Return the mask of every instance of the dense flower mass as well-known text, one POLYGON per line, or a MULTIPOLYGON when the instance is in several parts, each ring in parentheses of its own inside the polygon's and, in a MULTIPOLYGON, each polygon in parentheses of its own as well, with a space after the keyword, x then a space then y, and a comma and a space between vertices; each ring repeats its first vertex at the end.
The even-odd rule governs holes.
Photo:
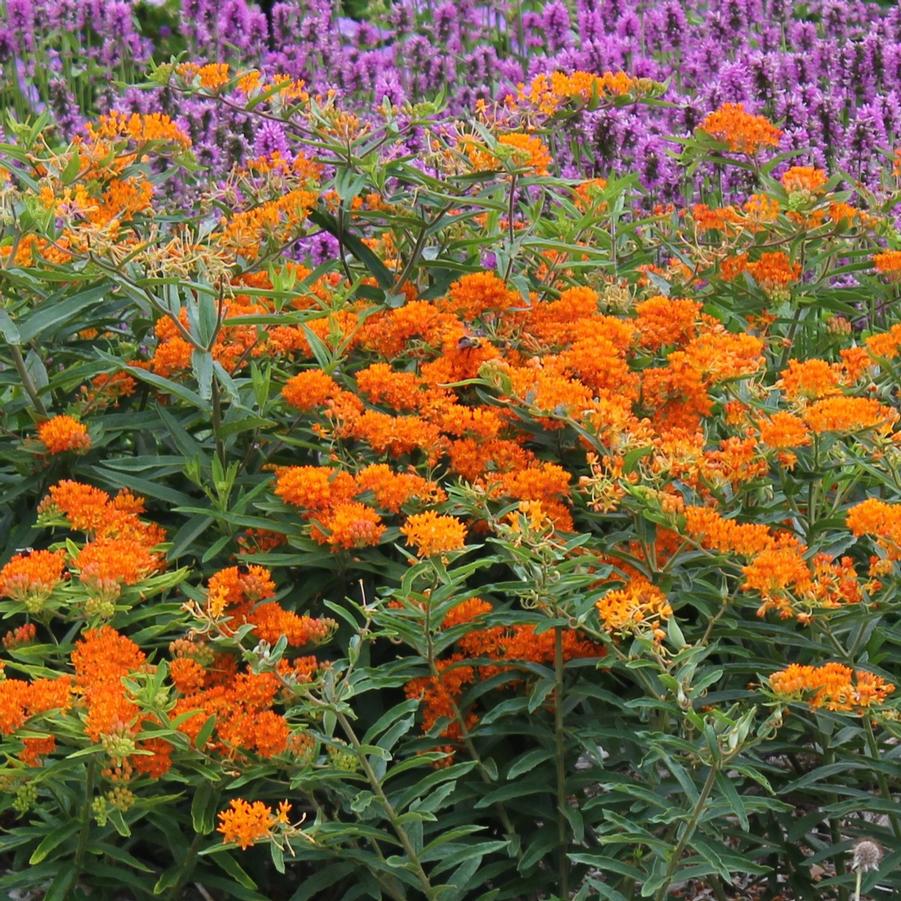
POLYGON ((815 708, 824 708, 828 710, 860 713, 871 706, 881 704, 895 690, 895 686, 875 674, 860 670, 856 671, 847 666, 836 663, 828 663, 818 667, 792 664, 784 670, 772 675, 769 681, 773 690, 780 695, 801 698, 815 708))
POLYGON ((0 84, 10 112, 0 146, 0 744, 0 895, 288 897, 715 897, 823 894, 901 893, 901 876, 886 865, 874 879, 849 867, 849 848, 863 840, 897 845, 898 629, 901 526, 899 395, 901 233, 901 14, 866 2, 458 2, 367 4, 311 0, 88 4, 11 0, 0 11, 0 84))
POLYGON ((90 447, 91 443, 86 427, 75 419, 66 415, 59 415, 38 425, 38 436, 40 440, 51 454, 57 454, 69 451, 85 451, 90 447))

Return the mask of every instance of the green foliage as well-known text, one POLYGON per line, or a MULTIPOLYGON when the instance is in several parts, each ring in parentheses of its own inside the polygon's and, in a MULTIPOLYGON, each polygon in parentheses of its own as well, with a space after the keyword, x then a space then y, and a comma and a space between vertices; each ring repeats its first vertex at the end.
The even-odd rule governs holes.
MULTIPOLYGON (((0 530, 6 567, 28 566, 30 546, 60 552, 66 576, 47 590, 0 570, 0 614, 35 633, 6 640, 0 719, 3 891, 45 891, 44 897, 189 897, 192 884, 217 898, 657 898, 704 886, 723 899, 743 877, 763 891, 851 898, 854 842, 872 838, 886 850, 879 869, 861 874, 861 892, 886 899, 901 890, 897 755, 901 733, 895 696, 861 695, 867 677, 897 681, 898 601, 897 280, 873 256, 899 244, 890 215, 899 193, 889 173, 881 196, 854 195, 837 181, 798 192, 776 177, 778 161, 741 157, 700 131, 678 161, 714 177, 726 166, 745 166, 765 211, 706 192, 707 212, 657 209, 630 178, 577 186, 546 168, 576 100, 564 103, 539 137, 504 121, 473 120, 448 131, 429 108, 386 112, 380 126, 362 126, 329 101, 315 103, 286 85, 262 85, 249 110, 306 129, 310 159, 235 173, 232 193, 208 183, 174 128, 106 136, 108 146, 53 147, 36 132, 6 150, 0 310, 0 530), (99 521, 79 526, 77 509, 41 502, 64 479, 146 498, 146 510, 106 497, 99 521), (855 671, 840 697, 779 689, 774 672, 833 662, 855 671), (166 562, 102 581, 85 561, 124 535, 166 562), (876 421, 821 427, 817 405, 832 396, 875 403, 876 421), (752 550, 690 525, 695 508, 768 536, 752 550), (320 230, 334 236, 339 256, 300 267, 283 250, 320 230), (246 840, 227 826, 239 800, 267 805, 262 827, 246 840), (34 680, 75 678, 69 704, 36 705, 34 680), (814 360, 835 384, 792 389, 790 363, 814 360), (782 446, 763 437, 777 413, 793 417, 807 438, 782 446), (763 579, 764 548, 803 568, 763 579), (848 516, 870 498, 884 519, 855 528, 848 516), (95 629, 112 643, 89 667, 80 662, 95 629), (299 467, 328 468, 324 503, 299 467), (152 202, 134 205, 116 191, 151 186, 152 202), (53 737, 57 746, 30 760, 27 741, 53 737), (195 194, 166 194, 174 171, 195 194), (406 141, 418 130, 424 153, 413 156, 406 141)), ((156 72, 173 90, 208 93, 190 73, 156 72)), ((103 561, 114 573, 130 559, 120 544, 103 561)), ((629 101, 653 103, 656 87, 635 85, 629 101)), ((594 92, 584 103, 622 103, 594 92)))

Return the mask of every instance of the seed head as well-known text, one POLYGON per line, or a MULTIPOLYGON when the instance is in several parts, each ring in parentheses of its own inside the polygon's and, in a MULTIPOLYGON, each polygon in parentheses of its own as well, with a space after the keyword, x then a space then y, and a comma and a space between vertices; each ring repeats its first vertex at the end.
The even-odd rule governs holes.
POLYGON ((868 839, 863 839, 854 846, 853 853, 852 869, 867 872, 871 870, 877 870, 882 858, 882 850, 876 842, 868 839))

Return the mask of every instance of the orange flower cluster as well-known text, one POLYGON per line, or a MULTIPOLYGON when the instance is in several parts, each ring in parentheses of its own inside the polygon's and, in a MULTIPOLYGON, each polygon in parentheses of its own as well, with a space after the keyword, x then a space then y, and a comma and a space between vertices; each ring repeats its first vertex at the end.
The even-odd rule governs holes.
POLYGON ((135 585, 164 567, 164 556, 156 547, 165 540, 165 533, 158 525, 140 520, 139 515, 143 510, 143 501, 124 490, 114 497, 92 486, 68 480, 54 484, 39 507, 39 522, 62 522, 74 530, 86 533, 90 539, 67 563, 91 595, 108 603, 117 600, 123 586, 135 585))
POLYGON ((832 662, 819 666, 793 664, 769 677, 770 686, 776 694, 789 699, 804 699, 811 708, 850 713, 862 714, 872 707, 884 703, 888 695, 895 691, 895 686, 873 673, 862 670, 854 670, 843 664, 832 662))
POLYGON ((36 636, 36 627, 34 623, 26 623, 26 624, 10 630, 4 635, 2 643, 4 648, 11 650, 28 644, 35 640, 36 636))
MULTIPOLYGON (((502 148, 511 148, 510 161, 514 168, 527 170, 536 175, 546 175, 551 161, 550 152, 542 140, 534 135, 518 132, 500 135, 497 139, 497 145, 502 148)), ((464 135, 459 140, 459 146, 468 160, 473 172, 492 172, 502 168, 501 161, 507 158, 507 153, 503 151, 497 152, 488 147, 485 143, 470 135, 464 135)))
POLYGON ((841 370, 835 365, 821 359, 813 358, 805 360, 790 360, 787 368, 780 373, 780 379, 777 384, 790 400, 814 400, 840 393, 841 383, 841 370))
POLYGON ((255 635, 273 645, 284 635, 289 645, 297 647, 322 643, 330 637, 337 626, 334 620, 316 618, 286 610, 278 603, 270 600, 277 591, 269 570, 259 565, 250 565, 246 568, 230 567, 214 574, 208 582, 207 609, 212 618, 218 619, 227 614, 229 618, 228 632, 246 623, 253 624, 255 635))
POLYGON ((788 412, 780 411, 758 421, 761 441, 769 447, 781 450, 806 446, 812 442, 810 432, 802 419, 788 412))
POLYGON ((784 188, 790 193, 797 193, 811 195, 819 193, 823 190, 828 180, 828 174, 823 170, 808 166, 793 166, 784 172, 780 180, 784 188))
POLYGON ((300 372, 292 377, 284 386, 282 390, 282 395, 287 403, 299 411, 306 412, 324 406, 328 400, 337 395, 340 390, 338 385, 331 376, 319 369, 313 369, 300 372))
POLYGON ((397 514, 409 501, 438 502, 446 497, 438 486, 413 472, 395 472, 385 464, 373 464, 364 468, 354 477, 345 471, 328 467, 287 467, 277 472, 275 493, 287 503, 305 509, 305 516, 312 524, 311 537, 319 543, 330 546, 336 550, 360 548, 378 544, 386 528, 378 510, 354 498, 373 496, 377 506, 388 513, 397 514))
POLYGON ((56 587, 63 581, 66 558, 65 551, 39 550, 15 555, 0 571, 0 597, 7 597, 22 603, 30 610, 38 610, 56 587))
POLYGON ((761 288, 768 293, 773 294, 784 290, 799 279, 802 271, 799 263, 792 262, 784 252, 765 252, 755 261, 747 263, 745 268, 752 276, 761 288))
POLYGON ((888 250, 875 255, 873 258, 873 263, 877 272, 892 279, 901 278, 901 250, 888 250))
POLYGON ((875 538, 878 545, 884 552, 888 560, 901 562, 901 504, 885 502, 875 498, 870 498, 851 508, 847 515, 847 526, 855 536, 867 535, 875 538))
POLYGON ((135 735, 140 727, 140 712, 136 703, 129 697, 122 678, 144 669, 146 662, 146 656, 133 641, 108 626, 99 628, 85 631, 72 651, 71 658, 75 673, 75 687, 87 708, 87 714, 84 725, 86 734, 93 742, 99 742, 103 736, 135 735))
POLYGON ((717 140, 725 144, 730 151, 751 155, 755 155, 765 148, 777 147, 782 134, 780 130, 764 117, 746 112, 742 103, 725 103, 715 111, 706 116, 699 128, 717 140))
POLYGON ((180 694, 174 709, 174 716, 186 715, 177 726, 196 746, 201 737, 200 733, 211 717, 215 717, 215 727, 200 750, 221 755, 229 759, 245 758, 248 753, 254 753, 265 759, 283 754, 288 747, 290 733, 287 719, 273 709, 281 688, 278 677, 273 673, 238 672, 235 658, 228 656, 216 657, 209 670, 190 658, 177 665, 173 660, 172 678, 180 694))
POLYGON ((621 71, 604 73, 600 75, 578 70, 571 73, 556 71, 535 76, 528 85, 520 85, 518 92, 518 103, 533 107, 546 116, 551 116, 565 104, 574 100, 585 105, 608 97, 620 96, 638 91, 644 87, 651 88, 653 83, 642 82, 621 71))
POLYGON ((161 113, 142 114, 138 113, 129 114, 114 110, 108 114, 101 116, 96 124, 88 124, 88 134, 95 141, 112 141, 127 139, 142 144, 152 141, 164 141, 171 142, 186 148, 191 145, 190 137, 166 115, 161 113))
POLYGON ((455 517, 438 515, 433 510, 409 516, 400 531, 419 556, 423 557, 436 556, 462 549, 465 545, 466 525, 455 517))
POLYGON ((230 81, 230 68, 228 64, 222 63, 210 63, 202 65, 192 62, 186 62, 178 65, 175 69, 181 78, 189 82, 197 79, 201 87, 212 90, 225 86, 230 81))
MULTIPOLYGON (((166 378, 191 370, 193 346, 184 333, 189 321, 187 311, 183 308, 179 316, 181 327, 170 317, 159 319, 154 328, 157 344, 149 361, 141 361, 141 365, 166 378)), ((227 371, 232 372, 256 350, 260 339, 255 326, 231 325, 220 329, 210 350, 214 360, 222 365, 227 371)), ((265 308, 256 305, 231 303, 222 304, 222 317, 253 314, 265 312, 265 308)))
POLYGON ((761 524, 743 524, 724 518, 713 509, 702 507, 686 507, 684 511, 685 533, 705 548, 722 553, 732 553, 749 559, 742 567, 744 579, 741 589, 759 594, 762 602, 756 614, 763 616, 772 610, 782 619, 794 618, 803 624, 810 622, 814 610, 836 608, 861 602, 862 589, 851 559, 845 556, 836 562, 826 554, 815 555, 811 561, 809 551, 799 540, 789 534, 776 532, 761 524))
POLYGON ((261 255, 264 241, 276 245, 283 245, 293 237, 300 238, 308 215, 317 200, 317 193, 306 188, 298 187, 290 190, 275 199, 260 203, 246 210, 237 212, 222 219, 222 230, 218 237, 223 246, 248 259, 255 259, 261 255))
MULTIPOLYGON (((538 633, 533 625, 495 626, 477 625, 491 611, 493 605, 475 596, 456 604, 443 619, 442 628, 447 630, 465 625, 473 626, 455 642, 458 650, 436 661, 437 674, 416 678, 405 684, 406 697, 421 700, 422 730, 429 733, 441 723, 441 736, 453 743, 460 741, 478 722, 478 713, 461 709, 460 703, 466 687, 478 679, 485 680, 502 673, 519 670, 518 664, 529 662, 553 665, 556 651, 556 632, 552 629, 538 633), (487 658, 492 662, 475 665, 468 661, 487 658)), ((605 654, 605 647, 582 637, 577 630, 564 629, 561 634, 564 661, 599 657, 605 654)), ((453 758, 454 744, 441 748, 449 755, 442 763, 449 764, 453 758)))
POLYGON ((665 632, 660 625, 672 616, 672 610, 665 593, 644 578, 632 578, 623 588, 610 591, 597 601, 596 605, 603 628, 614 635, 649 630, 658 641, 665 637, 665 632))
POLYGON ((50 454, 57 454, 69 451, 83 453, 91 447, 91 442, 87 429, 83 423, 68 415, 59 415, 43 422, 38 425, 38 437, 50 454))
POLYGON ((829 432, 858 432, 872 430, 885 434, 889 433, 899 418, 898 411, 872 398, 845 396, 823 398, 807 407, 802 414, 804 421, 813 432, 819 434, 829 432))
POLYGON ((243 850, 260 840, 268 838, 279 824, 288 824, 288 817, 292 805, 286 801, 280 803, 276 814, 270 806, 260 801, 251 803, 239 798, 229 801, 229 808, 218 813, 219 824, 218 831, 222 834, 224 843, 236 843, 243 850))
POLYGON ((608 184, 607 180, 603 178, 593 178, 582 182, 573 188, 574 201, 577 207, 581 210, 593 209, 598 212, 602 212, 607 208, 601 197, 608 184))
POLYGON ((499 136, 498 141, 499 145, 512 148, 514 152, 514 161, 518 164, 530 169, 537 175, 548 175, 548 168, 551 162, 551 155, 546 145, 537 136, 517 133, 499 136))
POLYGON ((901 354, 901 323, 896 323, 889 331, 873 335, 866 340, 866 346, 869 353, 877 359, 893 360, 901 354))
POLYGON ((15 732, 25 724, 29 719, 54 710, 67 711, 72 703, 73 686, 71 676, 62 676, 55 679, 36 679, 30 682, 12 679, 3 679, 0 694, 0 735, 7 735, 15 732))

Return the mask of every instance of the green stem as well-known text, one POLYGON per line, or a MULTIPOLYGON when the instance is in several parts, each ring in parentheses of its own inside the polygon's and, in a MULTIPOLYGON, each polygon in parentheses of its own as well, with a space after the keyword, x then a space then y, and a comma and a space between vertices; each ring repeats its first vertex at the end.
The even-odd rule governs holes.
MULTIPOLYGON (((838 846, 842 840, 841 828, 839 820, 831 816, 828 820, 831 841, 834 846, 838 846)), ((835 763, 835 755, 833 750, 829 745, 827 737, 821 733, 820 740, 823 751, 823 761, 826 766, 835 763)), ((845 869, 843 855, 837 851, 834 859, 837 876, 845 876, 845 869)), ((848 889, 843 885, 839 885, 837 891, 839 901, 848 901, 848 889)), ((833 791, 828 797, 828 803, 833 806, 839 802, 838 795, 833 791)))
POLYGON ((554 659, 555 679, 555 708, 554 715, 557 811, 559 858, 559 887, 563 899, 567 899, 569 895, 568 831, 566 813, 567 801, 564 732, 564 675, 563 636, 562 629, 558 625, 555 629, 555 655, 554 659))
POLYGON ((214 372, 211 388, 212 398, 212 414, 211 421, 217 456, 224 472, 227 464, 224 442, 221 437, 222 414, 221 413, 221 395, 216 375, 214 372))
POLYGON ((341 727, 354 749, 373 791, 380 801, 385 813, 407 856, 414 874, 419 881, 426 899, 430 900, 438 898, 438 893, 431 884, 410 838, 400 821, 395 809, 386 795, 378 778, 373 770, 357 736, 346 716, 340 712, 336 712, 336 717, 341 727))
MULTIPOLYGON (((870 757, 876 762, 880 761, 879 747, 870 721, 865 714, 863 718, 865 735, 870 757)), ((890 790, 886 774, 877 770, 877 778, 883 799, 893 805, 895 801, 890 790)), ((901 824, 896 813, 888 813, 889 818, 895 838, 901 840, 901 824)))
POLYGON ((96 757, 92 757, 88 764, 85 782, 84 801, 82 816, 82 822, 76 851, 74 859, 74 865, 77 875, 82 869, 88 843, 92 818, 92 805, 97 763, 96 757))
POLYGON ((704 810, 707 800, 713 789, 719 767, 714 763, 710 768, 690 818, 682 835, 672 854, 662 883, 655 895, 655 901, 663 901, 667 896, 667 891, 680 860, 697 827, 704 810))
POLYGON ((190 845, 180 866, 177 878, 171 889, 170 896, 173 900, 180 898, 182 892, 187 882, 193 873, 196 863, 198 852, 202 839, 201 833, 195 833, 194 837, 190 845))
POLYGON ((37 413, 42 416, 47 416, 47 410, 40 398, 38 391, 27 369, 27 367, 19 346, 13 344, 9 345, 14 365, 21 381, 23 387, 37 413))

